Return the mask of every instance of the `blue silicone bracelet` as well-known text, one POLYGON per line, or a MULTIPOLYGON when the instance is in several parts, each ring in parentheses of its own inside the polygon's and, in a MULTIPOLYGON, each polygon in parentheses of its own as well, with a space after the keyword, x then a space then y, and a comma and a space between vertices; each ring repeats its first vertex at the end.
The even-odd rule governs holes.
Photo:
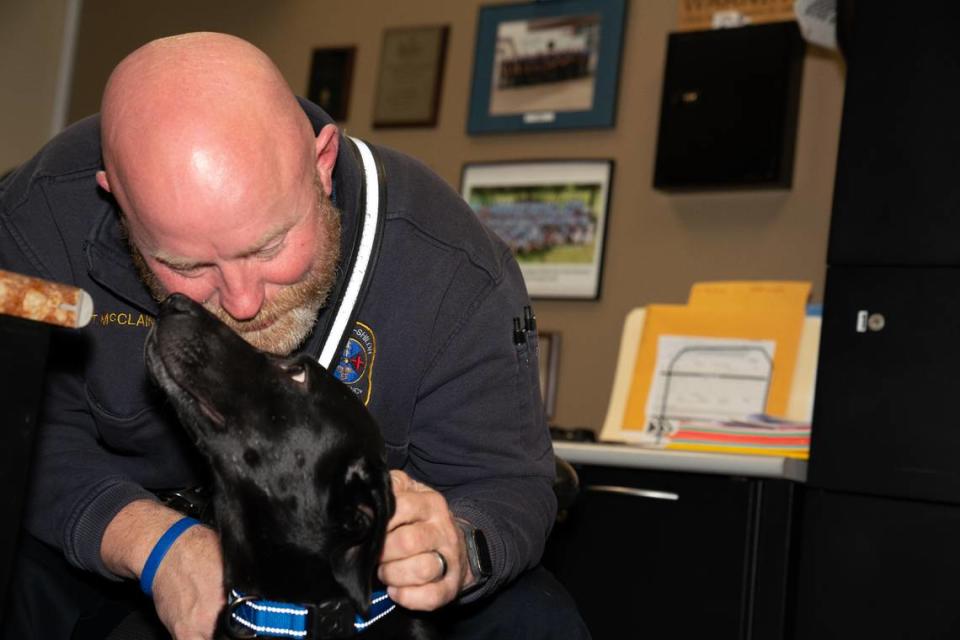
POLYGON ((188 517, 184 517, 172 525, 159 539, 152 550, 143 568, 140 578, 140 588, 147 595, 152 597, 152 588, 155 575, 162 561, 172 545, 186 530, 195 525, 200 524, 198 520, 188 517))

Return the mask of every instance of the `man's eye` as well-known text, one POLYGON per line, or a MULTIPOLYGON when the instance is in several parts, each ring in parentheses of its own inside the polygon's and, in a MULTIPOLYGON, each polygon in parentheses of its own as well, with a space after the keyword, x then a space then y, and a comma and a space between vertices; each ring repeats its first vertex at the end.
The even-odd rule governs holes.
POLYGON ((173 272, 181 276, 189 278, 200 277, 207 267, 202 265, 196 265, 198 266, 182 267, 169 267, 173 272))
POLYGON ((285 245, 282 241, 264 248, 257 252, 256 255, 259 259, 267 260, 277 256, 281 252, 285 245))

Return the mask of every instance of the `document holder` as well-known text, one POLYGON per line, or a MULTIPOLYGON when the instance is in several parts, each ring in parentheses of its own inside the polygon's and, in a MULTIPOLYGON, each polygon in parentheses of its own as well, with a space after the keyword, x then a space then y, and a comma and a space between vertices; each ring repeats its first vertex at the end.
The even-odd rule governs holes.
MULTIPOLYGON (((638 443, 644 440, 643 431, 636 428, 625 428, 625 418, 631 393, 633 389, 641 340, 647 317, 647 308, 639 307, 629 312, 624 323, 611 393, 607 411, 600 437, 600 441, 622 441, 638 443)), ((803 321, 786 408, 783 417, 791 420, 809 421, 812 412, 813 396, 821 320, 819 316, 806 316, 803 321)))

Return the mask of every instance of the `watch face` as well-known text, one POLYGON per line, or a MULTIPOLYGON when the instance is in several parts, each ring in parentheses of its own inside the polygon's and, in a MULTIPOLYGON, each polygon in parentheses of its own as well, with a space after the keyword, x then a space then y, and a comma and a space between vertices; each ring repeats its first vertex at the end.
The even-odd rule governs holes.
POLYGON ((485 582, 492 574, 492 563, 486 538, 483 532, 464 520, 457 519, 457 524, 463 532, 470 570, 476 580, 475 587, 485 582))
POLYGON ((477 567, 479 571, 478 577, 485 578, 490 576, 492 572, 492 564, 486 539, 484 533, 478 529, 474 529, 474 539, 476 547, 476 551, 477 567))

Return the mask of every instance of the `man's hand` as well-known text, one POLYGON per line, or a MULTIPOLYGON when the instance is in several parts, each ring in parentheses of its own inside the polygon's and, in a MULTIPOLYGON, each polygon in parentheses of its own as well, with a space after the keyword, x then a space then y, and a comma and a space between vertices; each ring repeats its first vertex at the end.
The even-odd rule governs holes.
MULTIPOLYGON (((212 638, 218 615, 224 604, 221 551, 218 535, 211 529, 203 525, 191 527, 176 540, 160 564, 153 581, 154 602, 159 618, 177 640, 208 640, 212 638)), ((122 577, 139 578, 146 560, 157 541, 170 526, 182 517, 180 513, 155 502, 144 500, 133 502, 120 511, 107 527, 101 546, 101 554, 108 569, 122 577)))
POLYGON ((465 542, 444 497, 438 492, 412 479, 402 471, 391 471, 392 486, 396 501, 396 511, 387 528, 387 535, 377 577, 387 586, 390 598, 408 610, 434 610, 453 600, 459 592, 475 581, 467 563, 465 542), (436 553, 442 554, 447 566, 446 575, 441 577, 442 565, 436 553))

